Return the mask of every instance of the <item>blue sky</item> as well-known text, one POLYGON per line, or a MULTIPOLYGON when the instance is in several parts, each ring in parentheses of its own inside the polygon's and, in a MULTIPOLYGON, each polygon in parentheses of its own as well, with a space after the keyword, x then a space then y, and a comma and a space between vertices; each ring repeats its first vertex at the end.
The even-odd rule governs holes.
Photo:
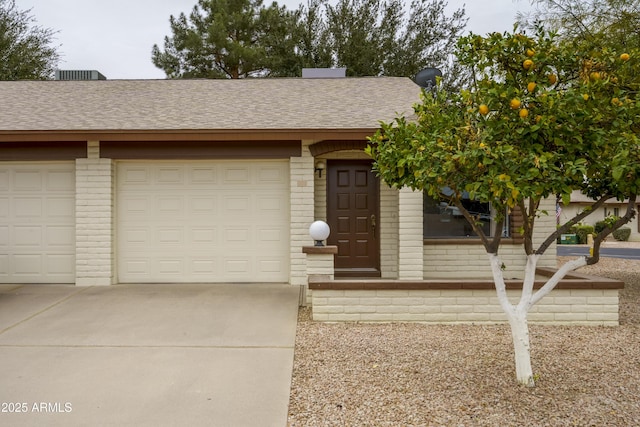
MULTIPOLYGON (((22 10, 29 9, 39 25, 57 31, 56 42, 62 55, 60 69, 97 69, 109 79, 163 79, 165 74, 151 63, 151 49, 154 43, 162 45, 164 36, 170 33, 169 16, 191 11, 197 0, 16 0, 17 7, 22 10)), ((466 9, 469 19, 468 30, 481 34, 493 31, 511 31, 516 12, 530 10, 529 0, 449 0, 449 9, 454 10, 466 3, 466 9)), ((297 9, 300 0, 280 0, 279 4, 284 4, 291 9, 297 9)))

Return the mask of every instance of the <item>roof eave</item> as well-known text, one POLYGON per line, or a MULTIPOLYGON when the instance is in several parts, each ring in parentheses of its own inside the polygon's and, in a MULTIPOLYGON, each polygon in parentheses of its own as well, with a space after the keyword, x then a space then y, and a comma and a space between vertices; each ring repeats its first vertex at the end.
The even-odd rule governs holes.
POLYGON ((58 142, 81 141, 223 141, 235 141, 314 140, 338 139, 349 140, 363 140, 375 133, 378 128, 322 128, 320 129, 167 129, 145 130, 0 130, 0 142, 58 142))

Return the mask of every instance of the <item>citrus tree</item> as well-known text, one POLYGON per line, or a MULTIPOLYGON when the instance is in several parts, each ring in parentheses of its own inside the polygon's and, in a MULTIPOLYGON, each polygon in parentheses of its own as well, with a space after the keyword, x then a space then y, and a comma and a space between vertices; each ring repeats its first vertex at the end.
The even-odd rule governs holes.
POLYGON ((598 261, 600 244, 605 237, 633 218, 636 194, 640 188, 640 149, 638 142, 640 101, 637 96, 639 52, 621 52, 605 49, 577 51, 573 46, 558 42, 554 35, 539 29, 534 37, 518 34, 516 27, 513 33, 496 33, 483 37, 472 34, 459 40, 457 47, 458 60, 473 70, 475 79, 470 89, 452 93, 439 90, 424 92, 413 117, 399 117, 390 123, 382 123, 381 128, 369 141, 367 152, 374 160, 374 169, 387 184, 400 188, 405 186, 422 191, 459 209, 484 245, 492 271, 498 298, 510 324, 514 346, 517 381, 533 386, 527 316, 531 307, 547 295, 568 272, 598 261), (538 260, 560 235, 590 214, 612 197, 628 201, 627 213, 596 236, 592 255, 567 262, 540 289, 534 290, 535 273, 538 260), (520 300, 514 304, 508 300, 499 251, 502 226, 509 211, 519 211, 524 219, 521 230, 526 266, 520 300), (552 233, 536 246, 533 239, 536 220, 548 213, 541 210, 541 201, 550 198, 568 202, 573 190, 580 190, 593 198, 593 204, 552 233), (496 223, 493 235, 484 232, 479 220, 462 205, 465 197, 491 204, 496 223))

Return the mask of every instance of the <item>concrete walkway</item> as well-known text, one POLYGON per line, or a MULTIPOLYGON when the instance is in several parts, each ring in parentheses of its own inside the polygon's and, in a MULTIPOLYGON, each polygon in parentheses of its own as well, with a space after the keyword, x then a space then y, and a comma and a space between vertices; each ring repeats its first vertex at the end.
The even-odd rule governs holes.
POLYGON ((290 285, 256 284, 222 284, 139 285, 82 288, 57 285, 0 285, 0 425, 29 426, 286 426, 292 369, 299 288, 290 285))

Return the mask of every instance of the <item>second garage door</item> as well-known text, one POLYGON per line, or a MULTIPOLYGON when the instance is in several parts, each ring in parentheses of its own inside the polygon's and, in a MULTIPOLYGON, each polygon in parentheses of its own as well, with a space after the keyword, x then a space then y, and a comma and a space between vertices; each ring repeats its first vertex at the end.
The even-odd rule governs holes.
POLYGON ((119 281, 123 283, 212 282, 288 282, 289 272, 289 166, 287 161, 185 161, 181 162, 120 162, 117 167, 117 252, 119 281))

